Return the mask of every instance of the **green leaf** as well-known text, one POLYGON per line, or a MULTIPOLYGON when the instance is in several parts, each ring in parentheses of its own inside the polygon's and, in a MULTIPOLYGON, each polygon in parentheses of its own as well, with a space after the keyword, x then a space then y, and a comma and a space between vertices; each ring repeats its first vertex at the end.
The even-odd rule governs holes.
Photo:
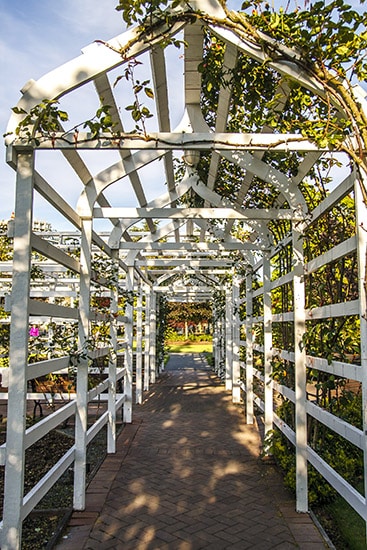
POLYGON ((64 111, 58 111, 59 117, 61 121, 67 121, 69 120, 68 113, 64 111))
POLYGON ((132 116, 135 121, 137 122, 137 121, 141 120, 142 116, 140 111, 136 110, 133 110, 132 112, 132 116))
POLYGON ((147 87, 147 88, 144 89, 144 91, 147 96, 148 97, 152 99, 154 99, 154 94, 152 89, 147 87))
POLYGON ((349 54, 350 50, 348 46, 344 45, 343 45, 341 46, 340 46, 335 50, 338 55, 347 56, 349 54))
POLYGON ((278 13, 273 13, 271 16, 270 21, 269 28, 273 30, 277 28, 279 26, 280 22, 280 18, 278 13))
POLYGON ((27 113, 24 109, 17 107, 13 107, 11 110, 16 114, 27 114, 27 113))
POLYGON ((126 79, 126 74, 124 75, 120 75, 116 78, 114 82, 113 87, 117 87, 116 86, 121 79, 125 77, 126 79))
POLYGON ((112 119, 110 115, 107 115, 101 119, 101 124, 102 122, 103 126, 108 128, 112 126, 113 124, 113 123, 112 119))

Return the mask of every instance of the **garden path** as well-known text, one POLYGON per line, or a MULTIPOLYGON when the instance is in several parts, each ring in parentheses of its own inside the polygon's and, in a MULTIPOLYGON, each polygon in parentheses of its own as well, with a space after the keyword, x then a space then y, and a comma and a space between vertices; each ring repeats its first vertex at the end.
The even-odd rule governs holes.
POLYGON ((66 535, 57 546, 57 550, 93 549, 136 550, 207 550, 286 549, 320 550, 328 547, 309 515, 296 513, 294 498, 283 486, 282 479, 274 466, 260 460, 261 441, 257 425, 246 425, 242 406, 232 404, 231 395, 199 354, 172 354, 165 371, 147 394, 143 404, 135 408, 133 424, 126 426, 119 437, 117 453, 107 457, 88 489, 85 512, 73 512, 66 535))

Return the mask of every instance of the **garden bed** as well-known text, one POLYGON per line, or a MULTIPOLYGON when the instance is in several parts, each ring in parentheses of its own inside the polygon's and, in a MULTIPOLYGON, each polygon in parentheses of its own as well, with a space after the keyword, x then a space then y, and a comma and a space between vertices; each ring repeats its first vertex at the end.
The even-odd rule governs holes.
MULTIPOLYGON (((26 519, 23 523, 22 542, 22 550, 51 550, 57 542, 58 535, 70 516, 72 510, 73 494, 73 468, 66 471, 63 475, 26 519)), ((26 454, 25 491, 27 493, 74 443, 74 427, 71 425, 64 428, 59 428, 52 431, 29 449, 26 454)), ((106 445, 107 431, 105 426, 88 447, 87 454, 87 484, 91 481, 106 456, 106 445)), ((2 516, 4 484, 4 467, 0 467, 0 487, 1 495, 0 510, 2 516)), ((3 444, 5 437, 5 433, 3 430, 1 434, 3 444)), ((118 427, 120 432, 122 428, 121 422, 118 427)))

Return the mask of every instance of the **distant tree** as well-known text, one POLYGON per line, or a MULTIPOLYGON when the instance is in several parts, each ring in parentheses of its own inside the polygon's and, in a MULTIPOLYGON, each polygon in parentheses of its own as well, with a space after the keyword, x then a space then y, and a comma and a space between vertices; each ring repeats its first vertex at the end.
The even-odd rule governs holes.
POLYGON ((201 324, 206 323, 210 324, 212 317, 212 308, 210 302, 194 302, 190 303, 172 302, 167 302, 167 317, 168 325, 175 328, 181 325, 185 330, 186 336, 190 325, 196 327, 201 324))
POLYGON ((12 259, 13 250, 12 245, 12 240, 7 236, 8 226, 8 222, 3 220, 0 223, 0 261, 8 261, 12 259))

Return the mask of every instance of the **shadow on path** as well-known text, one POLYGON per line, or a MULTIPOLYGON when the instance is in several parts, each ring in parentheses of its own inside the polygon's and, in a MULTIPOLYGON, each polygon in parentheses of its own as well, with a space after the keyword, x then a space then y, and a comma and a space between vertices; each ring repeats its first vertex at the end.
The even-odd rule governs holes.
POLYGON ((327 547, 308 514, 296 514, 294 500, 283 486, 281 478, 273 466, 263 464, 259 458, 261 443, 257 426, 246 425, 242 406, 232 404, 230 394, 199 354, 172 354, 165 371, 147 393, 143 404, 134 408, 134 423, 125 427, 119 438, 117 454, 108 456, 88 489, 86 511, 73 513, 66 538, 56 547, 60 550, 75 549, 161 550, 232 549, 323 549, 327 547))

